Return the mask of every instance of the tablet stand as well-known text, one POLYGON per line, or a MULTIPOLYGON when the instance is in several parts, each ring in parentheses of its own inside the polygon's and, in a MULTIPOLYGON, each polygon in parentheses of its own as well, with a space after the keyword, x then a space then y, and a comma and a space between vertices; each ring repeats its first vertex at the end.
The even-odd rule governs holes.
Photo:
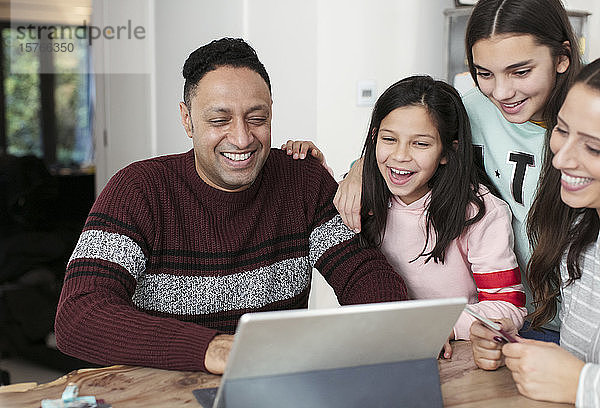
POLYGON ((359 407, 363 408, 386 407, 443 407, 437 360, 431 358, 418 360, 327 370, 245 379, 228 380, 224 387, 224 407, 229 408, 246 407, 277 408, 323 407, 340 408, 359 407))

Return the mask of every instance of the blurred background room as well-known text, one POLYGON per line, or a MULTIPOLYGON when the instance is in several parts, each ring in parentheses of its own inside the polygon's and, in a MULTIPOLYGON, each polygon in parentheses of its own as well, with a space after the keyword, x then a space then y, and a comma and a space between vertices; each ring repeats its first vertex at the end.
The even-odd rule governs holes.
MULTIPOLYGON (((374 101, 389 85, 411 74, 426 73, 455 85, 461 92, 472 86, 464 56, 464 29, 474 0, 51 0, 0 0, 0 370, 4 371, 0 385, 26 381, 47 382, 72 370, 92 365, 66 356, 55 349, 53 333, 54 316, 66 265, 94 199, 115 172, 133 161, 155 156, 186 151, 192 146, 180 123, 179 109, 184 81, 181 72, 186 57, 198 47, 220 37, 244 37, 256 50, 271 77, 273 100, 272 146, 277 147, 289 139, 312 140, 322 149, 338 181, 359 156, 374 101)), ((600 57, 600 0, 563 0, 587 61, 600 57)), ((310 307, 336 306, 336 298, 316 273, 310 307)))

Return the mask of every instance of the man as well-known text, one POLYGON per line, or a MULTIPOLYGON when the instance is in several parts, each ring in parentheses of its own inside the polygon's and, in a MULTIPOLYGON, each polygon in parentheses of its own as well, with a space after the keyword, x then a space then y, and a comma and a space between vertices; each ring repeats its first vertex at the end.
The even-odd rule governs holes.
POLYGON ((55 323, 57 346, 63 352, 95 363, 140 365, 169 369, 223 372, 238 320, 243 313, 307 307, 313 265, 331 283, 341 304, 365 303, 406 299, 406 289, 403 282, 378 251, 359 249, 355 235, 345 227, 332 204, 337 184, 316 159, 299 165, 279 150, 270 150, 271 96, 269 76, 252 48, 241 40, 223 38, 193 51, 184 65, 184 101, 180 105, 182 125, 193 142, 193 150, 182 154, 165 156, 137 162, 118 172, 108 183, 91 210, 81 236, 68 265, 55 323))

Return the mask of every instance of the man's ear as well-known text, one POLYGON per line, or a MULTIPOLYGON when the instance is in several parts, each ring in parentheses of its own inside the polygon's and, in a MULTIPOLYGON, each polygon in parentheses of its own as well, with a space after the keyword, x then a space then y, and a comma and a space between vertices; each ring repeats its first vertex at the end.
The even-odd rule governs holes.
MULTIPOLYGON (((570 65, 570 59, 568 55, 560 55, 557 57, 556 68, 556 72, 561 74, 566 72, 568 69, 570 65)), ((563 45, 566 49, 571 49, 571 46, 569 41, 565 41, 564 40, 563 45)))
POLYGON ((180 102, 179 106, 180 108, 180 112, 181 122, 189 138, 193 138, 193 126, 192 121, 191 114, 187 106, 184 102, 180 102))

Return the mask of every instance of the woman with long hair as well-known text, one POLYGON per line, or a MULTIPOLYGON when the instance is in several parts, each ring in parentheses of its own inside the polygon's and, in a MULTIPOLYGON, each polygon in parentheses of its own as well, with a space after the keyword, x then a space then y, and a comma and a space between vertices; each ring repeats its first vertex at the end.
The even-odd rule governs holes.
MULTIPOLYGON (((560 332, 560 347, 549 343, 517 338, 519 342, 503 345, 494 339, 494 334, 477 322, 471 328, 474 358, 477 365, 485 369, 495 369, 504 363, 511 370, 519 391, 530 398, 550 401, 575 403, 577 407, 600 407, 600 243, 598 235, 600 224, 600 58, 582 69, 557 116, 557 123, 553 129, 538 192, 528 219, 528 230, 534 249, 527 278, 534 295, 535 310, 532 316, 532 325, 537 328, 551 319, 560 304, 561 327, 560 332)), ((501 319, 503 329, 515 335, 516 328, 511 320, 501 319)))

